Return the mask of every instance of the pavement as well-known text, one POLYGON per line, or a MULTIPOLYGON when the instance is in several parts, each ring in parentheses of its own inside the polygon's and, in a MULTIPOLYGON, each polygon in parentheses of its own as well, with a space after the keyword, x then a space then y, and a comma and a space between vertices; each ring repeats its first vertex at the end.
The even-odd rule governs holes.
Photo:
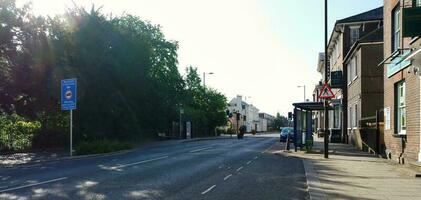
POLYGON ((242 140, 233 139, 199 140, 188 142, 165 141, 160 144, 144 147, 121 153, 87 157, 76 159, 55 160, 47 162, 31 163, 9 167, 0 167, 0 199, 110 199, 169 199, 174 200, 183 199, 227 199, 231 200, 256 199, 309 199, 303 161, 299 158, 276 155, 268 151, 278 143, 279 133, 262 135, 247 136, 242 140))
POLYGON ((323 159, 323 138, 315 138, 313 153, 306 153, 303 151, 294 152, 293 150, 288 152, 284 151, 285 145, 280 143, 276 145, 271 149, 271 153, 278 154, 276 155, 298 158, 302 159, 306 172, 308 188, 310 199, 348 199, 371 200, 379 199, 384 200, 410 200, 421 199, 421 178, 415 178, 414 174, 418 172, 404 166, 392 163, 385 159, 358 150, 350 145, 329 143, 330 154, 328 159, 323 159))

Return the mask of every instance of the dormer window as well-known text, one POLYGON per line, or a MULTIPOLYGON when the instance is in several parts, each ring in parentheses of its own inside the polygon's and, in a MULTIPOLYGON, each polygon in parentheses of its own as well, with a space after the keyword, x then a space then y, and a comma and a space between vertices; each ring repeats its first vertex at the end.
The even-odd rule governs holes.
POLYGON ((359 40, 359 32, 360 26, 352 26, 354 27, 350 27, 350 42, 351 46, 356 42, 359 40))

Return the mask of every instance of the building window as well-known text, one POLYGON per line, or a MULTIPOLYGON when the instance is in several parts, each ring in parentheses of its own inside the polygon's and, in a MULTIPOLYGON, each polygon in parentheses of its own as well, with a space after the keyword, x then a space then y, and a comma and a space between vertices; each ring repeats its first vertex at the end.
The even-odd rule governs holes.
POLYGON ((353 128, 357 128, 358 126, 358 106, 356 103, 354 106, 353 112, 354 112, 353 116, 354 114, 353 119, 353 128))
POLYGON ((397 83, 395 87, 395 91, 396 99, 395 103, 396 103, 395 110, 396 116, 395 114, 396 126, 396 133, 399 134, 406 134, 406 101, 405 99, 406 91, 405 81, 400 81, 402 82, 397 83))
POLYGON ((347 65, 348 79, 348 83, 351 83, 357 76, 358 75, 357 70, 358 66, 357 68, 357 59, 355 55, 349 62, 347 65))
POLYGON ((359 38, 359 31, 360 27, 358 26, 354 26, 356 27, 350 27, 350 43, 351 47, 355 42, 357 42, 359 38))
POLYGON ((348 107, 348 121, 347 119, 348 123, 348 128, 351 129, 352 127, 352 118, 353 114, 352 111, 352 107, 350 107, 352 106, 348 107))
POLYGON ((421 7, 421 0, 414 0, 414 6, 417 7, 421 7))
POLYGON ((400 45, 400 40, 401 40, 400 36, 401 24, 401 11, 399 3, 393 10, 392 15, 392 35, 392 52, 394 52, 399 49, 400 45))

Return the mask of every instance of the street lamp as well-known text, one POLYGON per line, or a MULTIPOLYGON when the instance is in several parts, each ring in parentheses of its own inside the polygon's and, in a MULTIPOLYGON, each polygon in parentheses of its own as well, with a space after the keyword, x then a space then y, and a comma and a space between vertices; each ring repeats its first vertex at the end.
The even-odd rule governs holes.
POLYGON ((203 82, 204 88, 206 88, 206 84, 205 79, 206 81, 206 75, 210 75, 215 74, 213 72, 209 72, 209 73, 204 72, 203 75, 203 82))
POLYGON ((299 88, 303 87, 304 89, 304 103, 306 100, 306 86, 304 85, 300 86, 296 86, 299 88))

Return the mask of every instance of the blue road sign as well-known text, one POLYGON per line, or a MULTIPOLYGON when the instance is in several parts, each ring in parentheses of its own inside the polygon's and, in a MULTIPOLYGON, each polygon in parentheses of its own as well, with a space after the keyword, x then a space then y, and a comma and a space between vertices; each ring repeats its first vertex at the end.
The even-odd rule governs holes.
POLYGON ((61 109, 64 110, 72 110, 76 109, 77 95, 77 80, 75 79, 66 79, 61 81, 61 109))

